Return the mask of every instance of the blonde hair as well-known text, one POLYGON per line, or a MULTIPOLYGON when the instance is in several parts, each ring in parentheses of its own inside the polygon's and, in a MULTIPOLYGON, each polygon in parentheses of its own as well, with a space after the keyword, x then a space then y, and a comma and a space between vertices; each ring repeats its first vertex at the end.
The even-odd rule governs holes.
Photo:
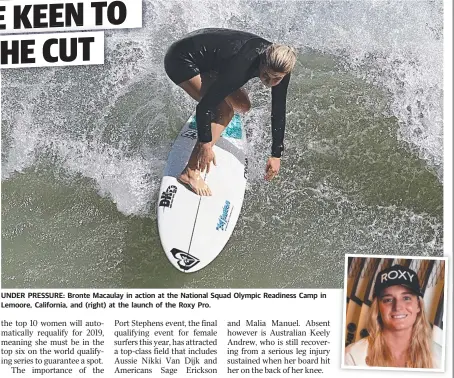
MULTIPOLYGON (((406 367, 411 368, 433 368, 431 348, 432 337, 431 336, 431 328, 424 310, 424 304, 422 298, 418 297, 418 301, 420 309, 412 329, 412 335, 410 345, 407 351, 407 360, 406 367)), ((378 298, 375 298, 370 309, 370 315, 368 327, 369 336, 368 337, 368 350, 366 362, 369 366, 391 367, 395 366, 390 348, 385 342, 382 332, 383 330, 383 322, 379 313, 378 298)))
POLYGON ((290 73, 293 69, 296 63, 296 52, 294 48, 284 45, 276 44, 272 44, 266 49, 262 55, 261 61, 263 65, 275 72, 286 73, 290 73))

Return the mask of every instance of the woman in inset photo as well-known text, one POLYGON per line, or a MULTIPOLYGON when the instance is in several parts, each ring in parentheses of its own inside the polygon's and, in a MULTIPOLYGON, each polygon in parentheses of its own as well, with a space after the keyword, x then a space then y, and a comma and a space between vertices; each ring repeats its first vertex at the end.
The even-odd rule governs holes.
POLYGON ((441 368, 441 347, 432 341, 432 330, 425 313, 419 280, 416 272, 402 265, 394 265, 379 272, 376 279, 368 326, 369 336, 358 341, 348 346, 345 351, 345 366, 391 367, 402 368, 441 368))

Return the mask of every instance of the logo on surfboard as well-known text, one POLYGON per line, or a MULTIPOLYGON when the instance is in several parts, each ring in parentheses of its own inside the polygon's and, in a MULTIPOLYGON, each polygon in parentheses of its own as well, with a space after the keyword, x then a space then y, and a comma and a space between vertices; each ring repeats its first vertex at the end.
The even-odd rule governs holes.
POLYGON ((227 229, 231 214, 231 210, 229 215, 229 212, 231 205, 230 201, 226 200, 224 205, 222 211, 221 215, 219 216, 218 223, 217 222, 216 230, 220 230, 224 231, 227 229))
POLYGON ((177 261, 178 266, 183 270, 187 271, 188 270, 192 268, 200 262, 200 261, 197 257, 193 256, 188 253, 179 250, 175 248, 174 247, 171 251, 171 252, 173 256, 177 261))
POLYGON ((174 185, 170 185, 161 195, 159 205, 161 207, 166 207, 171 208, 173 203, 174 197, 177 191, 177 187, 174 185))
POLYGON ((192 139, 197 139, 198 135, 197 134, 197 130, 188 129, 180 134, 181 136, 192 139))
POLYGON ((248 161, 247 157, 245 157, 244 166, 244 178, 247 179, 248 177, 248 161))

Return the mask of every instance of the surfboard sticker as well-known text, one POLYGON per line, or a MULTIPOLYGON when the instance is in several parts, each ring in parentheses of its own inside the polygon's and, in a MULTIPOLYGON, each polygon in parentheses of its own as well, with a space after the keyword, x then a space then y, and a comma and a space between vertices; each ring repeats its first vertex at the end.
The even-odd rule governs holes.
MULTIPOLYGON (((223 132, 221 136, 225 138, 242 139, 242 123, 241 118, 239 114, 235 114, 227 127, 223 132)), ((196 120, 195 116, 192 116, 189 121, 189 126, 190 130, 197 130, 197 127, 196 120)), ((197 131, 196 134, 196 139, 197 137, 197 131)))
POLYGON ((174 257, 177 262, 178 266, 183 270, 186 271, 196 266, 200 261, 197 257, 193 256, 188 253, 179 250, 175 248, 174 247, 171 251, 172 256, 174 257))
POLYGON ((178 135, 171 149, 164 172, 161 184, 157 207, 158 227, 162 246, 169 260, 173 266, 182 272, 188 273, 198 271, 213 261, 220 253, 231 236, 240 214, 246 187, 247 165, 245 153, 246 142, 240 115, 235 115, 223 133, 213 149, 216 156, 217 166, 212 165, 209 173, 204 175, 204 179, 214 195, 207 197, 198 196, 179 182, 177 178, 185 167, 197 139, 196 124, 194 114, 188 120, 178 135))

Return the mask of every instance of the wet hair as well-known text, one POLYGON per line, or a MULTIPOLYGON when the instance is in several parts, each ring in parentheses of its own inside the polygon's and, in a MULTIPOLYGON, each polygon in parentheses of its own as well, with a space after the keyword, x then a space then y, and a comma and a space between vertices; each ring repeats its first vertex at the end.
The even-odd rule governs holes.
POLYGON ((284 74, 290 73, 293 69, 295 65, 296 61, 296 52, 294 48, 284 45, 276 44, 272 44, 262 53, 261 58, 261 63, 266 67, 270 69, 275 72, 286 73, 284 74))
MULTIPOLYGON (((431 348, 432 339, 431 334, 431 328, 425 313, 423 299, 417 296, 420 310, 412 329, 412 335, 409 347, 407 353, 407 359, 406 368, 433 368, 431 348)), ((366 363, 370 366, 391 367, 395 366, 392 356, 391 349, 385 342, 383 335, 383 322, 379 311, 378 300, 377 296, 373 301, 371 307, 368 328, 369 335, 368 338, 368 349, 366 363)))

